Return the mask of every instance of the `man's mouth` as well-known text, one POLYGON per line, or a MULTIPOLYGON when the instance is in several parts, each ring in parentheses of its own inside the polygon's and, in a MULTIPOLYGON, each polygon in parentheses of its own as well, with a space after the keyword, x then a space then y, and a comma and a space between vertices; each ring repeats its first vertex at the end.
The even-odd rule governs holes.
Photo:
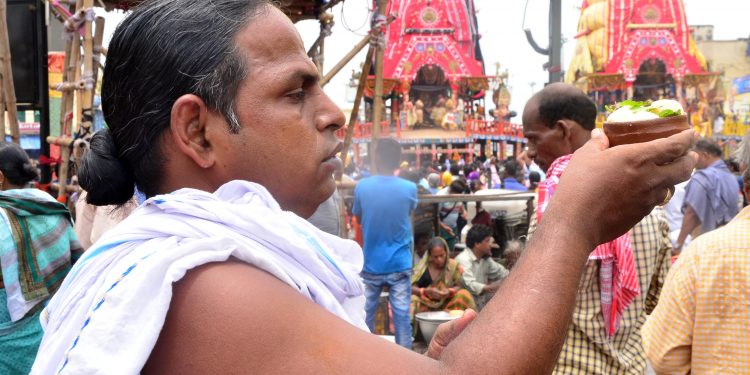
POLYGON ((341 152, 343 148, 343 143, 339 142, 338 142, 333 150, 326 157, 323 161, 324 162, 325 162, 334 158, 337 158, 337 154, 341 152))
POLYGON ((339 142, 336 146, 331 153, 328 154, 326 158, 322 162, 323 164, 331 167, 332 171, 343 171, 343 163, 341 159, 336 155, 341 152, 343 147, 343 144, 339 142))

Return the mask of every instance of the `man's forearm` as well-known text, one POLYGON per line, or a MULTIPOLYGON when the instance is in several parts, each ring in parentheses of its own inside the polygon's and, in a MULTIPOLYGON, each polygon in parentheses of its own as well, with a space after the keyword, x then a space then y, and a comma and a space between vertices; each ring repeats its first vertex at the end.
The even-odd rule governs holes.
POLYGON ((677 248, 675 248, 675 252, 679 252, 688 234, 690 234, 701 222, 697 215, 693 209, 689 204, 685 209, 683 220, 680 232, 677 239, 677 248))
MULTIPOLYGON (((565 337, 575 303, 578 285, 588 254, 595 245, 586 242, 576 229, 567 227, 565 220, 558 220, 540 228, 535 237, 530 243, 516 266, 499 288, 495 295, 476 320, 456 342, 442 354, 449 367, 453 359, 456 363, 471 364, 471 368, 461 368, 466 373, 479 373, 481 369, 495 368, 504 373, 532 373, 549 373, 553 368, 565 337), (498 328, 498 316, 504 316, 498 328)), ((550 215, 548 220, 554 220, 555 216, 550 215)))
POLYGON ((472 294, 479 295, 483 293, 486 284, 478 282, 472 275, 468 275, 466 271, 463 276, 463 284, 472 294))

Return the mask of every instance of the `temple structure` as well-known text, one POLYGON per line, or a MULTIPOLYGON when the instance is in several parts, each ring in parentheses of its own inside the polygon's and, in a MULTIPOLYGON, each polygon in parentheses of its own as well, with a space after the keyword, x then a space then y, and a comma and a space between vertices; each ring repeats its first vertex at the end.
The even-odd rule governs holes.
POLYGON ((473 0, 392 0, 387 11, 398 16, 389 26, 387 33, 387 43, 384 61, 384 77, 397 83, 401 93, 409 94, 408 99, 426 101, 425 106, 430 109, 438 96, 450 97, 454 96, 469 101, 479 98, 483 98, 484 90, 488 88, 480 46, 473 0))
POLYGON ((566 73, 566 81, 577 84, 590 93, 603 113, 605 106, 624 99, 653 100, 664 98, 674 98, 680 100, 688 113, 690 123, 701 136, 736 140, 741 127, 725 108, 723 96, 716 93, 724 91, 719 72, 712 72, 701 52, 697 47, 691 32, 682 0, 584 0, 579 21, 575 54, 566 73))
POLYGON ((716 74, 709 72, 702 54, 696 47, 690 33, 682 0, 584 0, 578 27, 577 42, 575 55, 566 74, 566 81, 579 83, 594 91, 611 91, 622 90, 622 98, 655 99, 662 97, 683 98, 685 88, 711 84, 715 80, 716 74))
MULTIPOLYGON (((476 11, 473 0, 390 0, 386 12, 393 19, 386 28, 384 60, 383 59, 384 98, 388 103, 380 134, 384 136, 396 136, 404 146, 407 154, 417 154, 416 159, 433 158, 438 154, 463 155, 502 153, 510 145, 520 144, 523 139, 520 126, 507 123, 507 109, 510 98, 503 81, 506 77, 485 75, 485 65, 480 47, 476 11), (496 110, 486 111, 485 97, 489 89, 502 90, 502 95, 493 94, 496 110)), ((359 124, 354 137, 355 144, 369 143, 372 123, 359 124)), ((365 92, 367 97, 372 98, 375 78, 372 69, 365 92)), ((367 118, 371 118, 371 109, 368 105, 367 118)))

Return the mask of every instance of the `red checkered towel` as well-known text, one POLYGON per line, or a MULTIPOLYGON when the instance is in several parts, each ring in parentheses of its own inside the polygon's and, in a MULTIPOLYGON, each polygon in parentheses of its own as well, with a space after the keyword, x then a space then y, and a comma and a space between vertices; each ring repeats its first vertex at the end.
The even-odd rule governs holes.
MULTIPOLYGON (((629 232, 614 240, 597 246, 589 256, 589 260, 600 260, 599 280, 600 284, 602 312, 608 337, 613 336, 617 329, 623 312, 634 299, 641 292, 630 241, 629 232)), ((559 182, 560 178, 572 155, 572 154, 557 158, 549 168, 546 179, 538 186, 538 197, 537 222, 541 222, 542 216, 552 197, 559 182)))

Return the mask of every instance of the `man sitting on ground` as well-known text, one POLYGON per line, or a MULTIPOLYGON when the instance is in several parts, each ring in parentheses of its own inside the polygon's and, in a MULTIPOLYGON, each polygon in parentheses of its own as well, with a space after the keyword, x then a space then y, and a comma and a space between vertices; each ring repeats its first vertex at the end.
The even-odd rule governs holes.
POLYGON ((470 291, 480 311, 497 290, 504 278, 508 275, 509 271, 491 258, 492 242, 492 232, 490 228, 484 225, 479 224, 471 227, 468 232, 466 242, 466 249, 456 257, 456 261, 464 268, 463 279, 463 284, 470 291))

